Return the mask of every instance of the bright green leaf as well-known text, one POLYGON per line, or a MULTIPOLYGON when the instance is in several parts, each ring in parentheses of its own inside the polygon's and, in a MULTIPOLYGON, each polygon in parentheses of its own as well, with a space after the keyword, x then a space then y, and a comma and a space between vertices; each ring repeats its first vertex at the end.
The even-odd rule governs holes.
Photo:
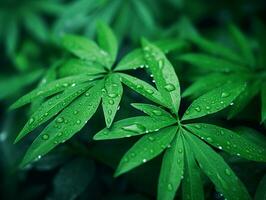
POLYGON ((221 156, 211 149, 210 147, 195 136, 187 132, 185 135, 188 142, 193 151, 197 161, 200 167, 210 179, 214 184, 216 186, 216 190, 222 194, 226 199, 235 200, 251 200, 250 196, 242 183, 226 163, 221 156))
POLYGON ((181 182, 183 177, 184 167, 184 150, 183 141, 180 129, 179 132, 173 140, 171 144, 171 147, 167 149, 164 155, 161 168, 159 180, 158 191, 157 199, 160 200, 173 200, 175 196, 175 194, 181 182))
POLYGON ((175 121, 160 121, 156 118, 151 117, 147 116, 137 116, 139 117, 134 117, 121 120, 114 123, 110 129, 106 128, 97 133, 94 137, 94 140, 100 140, 115 139, 128 137, 135 136, 148 133, 151 132, 158 131, 162 128, 166 127, 175 123, 175 121))
POLYGON ((173 127, 168 127, 158 131, 158 132, 151 133, 144 136, 137 142, 133 145, 123 157, 120 162, 115 174, 115 176, 118 176, 129 171, 138 166, 152 159, 160 154, 171 142, 176 134, 177 128, 176 126, 171 126, 173 127))
POLYGON ((182 119, 183 120, 185 120, 197 118, 210 114, 217 112, 225 108, 231 104, 232 104, 233 100, 242 92, 246 85, 246 83, 239 81, 232 81, 232 82, 225 84, 220 87, 216 88, 201 96, 198 99, 194 100, 185 113, 182 119))
POLYGON ((265 146, 264 148, 259 144, 258 144, 253 141, 241 136, 241 135, 237 133, 221 127, 215 125, 199 123, 192 123, 194 124, 189 124, 185 126, 188 129, 193 133, 199 137, 215 147, 225 151, 231 154, 239 156, 245 158, 249 160, 258 161, 266 161, 266 150, 265 146))
POLYGON ((102 97, 102 103, 105 119, 105 120, 107 127, 110 127, 113 121, 115 116, 118 109, 119 104, 122 97, 123 89, 122 84, 121 84, 119 75, 115 74, 111 74, 105 78, 105 82, 102 97))
POLYGON ((146 61, 149 67, 149 69, 151 73, 154 77, 155 83, 159 91, 164 98, 170 104, 173 111, 177 114, 179 109, 180 99, 180 87, 179 82, 174 69, 170 62, 168 60, 165 56, 163 52, 157 47, 144 40, 143 41, 143 47, 145 58, 146 61))

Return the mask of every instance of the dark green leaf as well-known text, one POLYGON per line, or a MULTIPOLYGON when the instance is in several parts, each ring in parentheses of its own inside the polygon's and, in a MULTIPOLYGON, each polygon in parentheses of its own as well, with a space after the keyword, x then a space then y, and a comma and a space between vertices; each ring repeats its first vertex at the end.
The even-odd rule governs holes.
POLYGON ((266 175, 264 175, 259 184, 257 188, 254 200, 266 200, 266 175))
POLYGON ((261 102, 262 106, 261 113, 261 123, 263 123, 266 119, 266 84, 263 84, 261 88, 262 92, 261 90, 261 102))

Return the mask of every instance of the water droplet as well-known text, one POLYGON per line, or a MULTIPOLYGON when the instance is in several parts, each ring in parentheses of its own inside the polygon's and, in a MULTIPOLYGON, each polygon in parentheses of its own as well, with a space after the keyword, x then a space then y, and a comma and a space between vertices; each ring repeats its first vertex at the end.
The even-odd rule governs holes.
POLYGON ((208 106, 206 106, 206 110, 210 110, 210 107, 208 106))
POLYGON ((114 103, 115 102, 111 99, 108 101, 110 105, 113 105, 114 103))
POLYGON ((161 70, 164 66, 164 61, 165 60, 161 59, 158 61, 158 65, 161 70))
POLYGON ((230 170, 229 169, 225 169, 225 173, 230 176, 231 174, 230 170))
POLYGON ((90 96, 90 94, 91 93, 87 92, 85 94, 86 97, 90 96))
POLYGON ((77 85, 75 84, 74 82, 71 86, 73 87, 77 85))
POLYGON ((48 140, 49 139, 49 135, 47 134, 43 134, 42 137, 43 140, 48 140))
POLYGON ((112 114, 112 110, 108 110, 108 114, 111 115, 112 114))
POLYGON ((221 151, 223 149, 222 146, 218 146, 218 147, 221 151))
POLYGON ((147 89, 147 93, 152 94, 154 93, 154 91, 150 89, 147 89))
POLYGON ((182 149, 178 149, 178 152, 181 153, 184 151, 182 149))
POLYGON ((235 104, 232 102, 231 101, 230 106, 233 106, 235 104))
POLYGON ((175 86, 172 84, 168 84, 164 86, 164 89, 168 91, 169 92, 174 91, 175 90, 175 86))
POLYGON ((155 140, 154 137, 150 136, 147 138, 151 141, 154 141, 155 140))
POLYGON ((43 156, 39 155, 38 154, 37 159, 41 159, 41 157, 43 156))
POLYGON ((78 115, 78 111, 76 109, 73 113, 76 115, 77 113, 78 115))
POLYGON ((60 131, 58 134, 59 137, 63 135, 62 131, 61 133, 60 131))
POLYGON ((81 120, 77 120, 76 123, 79 124, 81 123, 81 120))
POLYGON ((213 142, 213 139, 209 137, 208 137, 205 139, 209 142, 213 142))
POLYGON ((136 155, 133 151, 130 155, 131 157, 135 157, 136 155))
POLYGON ((29 124, 31 124, 36 120, 34 118, 30 118, 29 120, 29 124))
POLYGON ((152 113, 157 116, 163 115, 161 114, 163 113, 159 110, 153 110, 152 113))
POLYGON ((202 111, 200 110, 202 109, 198 106, 194 109, 198 112, 202 111))
POLYGON ((144 87, 141 85, 137 85, 137 89, 142 89, 144 87))
POLYGON ((170 182, 167 186, 167 189, 170 191, 174 190, 173 189, 173 187, 171 183, 170 182))
POLYGON ((226 92, 222 92, 221 97, 223 97, 224 98, 229 96, 230 94, 226 92))
POLYGON ((113 93, 109 93, 108 95, 110 98, 114 98, 118 96, 117 94, 113 93))
POLYGON ((147 159, 143 159, 142 162, 145 163, 147 162, 147 159))
POLYGON ((143 125, 139 124, 131 124, 133 125, 129 125, 121 128, 124 130, 136 133, 142 133, 146 131, 146 129, 143 125))
POLYGON ((198 124, 194 126, 198 129, 201 129, 201 125, 198 124))
POLYGON ((61 117, 60 117, 55 120, 57 121, 55 122, 60 123, 64 122, 64 119, 61 117))

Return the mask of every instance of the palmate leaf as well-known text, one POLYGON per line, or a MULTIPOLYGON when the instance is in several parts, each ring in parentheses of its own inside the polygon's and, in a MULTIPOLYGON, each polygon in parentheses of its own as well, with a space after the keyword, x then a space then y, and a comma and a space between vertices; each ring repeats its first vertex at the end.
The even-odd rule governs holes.
POLYGON ((193 96, 197 97, 226 83, 237 78, 240 78, 236 75, 230 75, 219 73, 211 73, 211 74, 201 77, 194 82, 182 93, 182 97, 193 96))
POLYGON ((82 74, 87 74, 96 75, 102 73, 106 72, 105 71, 104 67, 97 63, 79 59, 72 58, 63 63, 58 70, 58 73, 60 77, 64 77, 82 74))
POLYGON ((250 43, 244 35, 236 26, 230 24, 229 29, 235 42, 238 46, 240 48, 238 48, 242 56, 245 61, 250 67, 254 67, 255 63, 255 60, 250 43))
POLYGON ((123 157, 120 162, 115 174, 115 176, 118 176, 152 159, 158 155, 165 149, 166 149, 173 139, 176 133, 178 127, 172 126, 160 130, 157 132, 147 134, 141 138, 138 142, 133 145, 123 157))
POLYGON ((114 123, 110 129, 106 128, 97 133, 94 137, 94 140, 100 140, 115 139, 128 137, 140 135, 145 134, 151 132, 158 131, 163 128, 173 124, 177 122, 176 121, 171 119, 169 120, 164 120, 166 121, 161 120, 159 121, 157 117, 141 116, 136 116, 138 117, 134 117, 121 120, 114 123))
POLYGON ((204 51, 213 55, 216 55, 223 58, 233 61, 237 63, 243 63, 243 59, 239 56, 232 50, 218 43, 207 40, 204 38, 198 35, 194 36, 189 39, 194 43, 201 49, 204 51))
POLYGON ((82 59, 84 59, 90 61, 96 61, 103 65, 104 66, 109 66, 111 65, 109 56, 108 55, 104 50, 100 49, 96 43, 84 37, 73 35, 65 35, 62 39, 61 43, 64 48, 73 54, 82 59))
POLYGON ((185 125, 186 128, 199 137, 215 147, 223 150, 231 154, 240 156, 249 160, 258 161, 266 161, 266 157, 265 153, 266 151, 266 147, 261 146, 260 143, 255 142, 248 139, 247 139, 236 132, 231 131, 227 129, 214 125, 202 123, 195 123, 191 124, 185 125))
POLYGON ((103 81, 99 81, 97 84, 90 89, 83 95, 79 97, 74 101, 59 114, 42 132, 34 141, 27 151, 27 152, 21 164, 22 167, 39 157, 44 155, 54 148, 59 144, 64 142, 72 137, 76 133, 84 127, 86 123, 93 115, 96 111, 101 100, 101 96, 102 92, 101 90, 103 86, 103 81))
POLYGON ((92 81, 93 79, 94 78, 89 75, 75 75, 77 76, 73 76, 60 79, 57 80, 40 87, 35 89, 27 94, 23 96, 19 99, 12 105, 11 104, 11 109, 14 109, 22 106, 29 103, 38 98, 44 98, 50 96, 66 89, 66 88, 75 86, 77 84, 82 83, 88 81, 92 81))
POLYGON ((261 113, 261 123, 263 123, 266 119, 266 83, 264 83, 261 88, 261 102, 262 106, 261 113))
POLYGON ((173 121, 173 123, 177 122, 175 118, 167 112, 161 108, 158 107, 153 105, 148 104, 136 103, 132 103, 131 105, 135 108, 141 111, 154 118, 157 118, 158 120, 167 121, 173 121))
POLYGON ((112 62, 114 62, 116 58, 118 49, 118 43, 116 38, 113 32, 110 28, 110 27, 106 25, 106 24, 102 22, 98 22, 97 26, 97 30, 98 42, 99 46, 110 55, 112 62))
POLYGON ((150 100, 161 105, 163 105, 167 107, 169 107, 165 101, 160 93, 152 86, 144 81, 141 80, 136 78, 129 75, 120 73, 119 75, 120 75, 122 82, 133 90, 137 92, 145 97, 150 100))
POLYGON ((229 61, 225 60, 221 58, 214 57, 207 54, 197 53, 188 53, 190 54, 185 54, 178 57, 178 59, 184 61, 200 68, 202 68, 210 71, 219 72, 232 72, 247 71, 247 69, 241 65, 233 63, 229 61))
POLYGON ((123 90, 122 85, 120 81, 120 78, 118 74, 111 74, 105 78, 104 88, 103 91, 104 91, 102 95, 102 103, 105 119, 107 127, 110 127, 113 121, 115 116, 118 109, 119 104, 122 96, 123 90))
POLYGON ((249 200, 251 199, 247 191, 244 186, 238 178, 226 163, 221 156, 214 151, 207 145, 195 136, 187 132, 185 135, 186 140, 192 149, 198 163, 200 167, 215 185, 218 192, 222 193, 226 199, 235 200, 243 199, 244 200, 249 200))
POLYGON ((174 199, 175 195, 176 192, 181 182, 183 177, 184 167, 184 153, 183 138, 182 134, 182 130, 179 130, 179 132, 175 137, 172 142, 170 148, 167 149, 164 155, 161 168, 159 180, 158 191, 157 199, 160 200, 170 200, 174 199))
POLYGON ((183 140, 184 145, 185 149, 184 164, 184 178, 182 182, 182 199, 185 200, 204 200, 203 181, 201 180, 201 176, 199 167, 197 163, 196 162, 194 154, 192 150, 186 140, 183 140))
POLYGON ((168 103, 169 104, 171 104, 171 108, 173 112, 178 113, 181 96, 180 98, 180 88, 179 81, 172 65, 165 56, 163 52, 157 47, 150 43, 145 40, 144 39, 142 43, 145 59, 149 67, 149 69, 151 73, 154 77, 155 83, 159 91, 164 98, 168 103))
POLYGON ((229 83, 228 83, 209 92, 199 97, 198 99, 194 100, 185 113, 182 119, 182 120, 186 120, 198 118, 203 116, 217 112, 225 108, 230 105, 237 96, 245 89, 246 85, 246 83, 241 81, 233 81, 229 83))
POLYGON ((85 83, 80 85, 66 89, 63 93, 57 95, 51 98, 42 104, 41 105, 38 109, 30 118, 23 128, 22 130, 16 138, 15 143, 17 142, 25 136, 30 132, 36 128, 50 119, 63 109, 69 105, 73 100, 83 93, 90 87, 91 87, 91 83, 85 83))

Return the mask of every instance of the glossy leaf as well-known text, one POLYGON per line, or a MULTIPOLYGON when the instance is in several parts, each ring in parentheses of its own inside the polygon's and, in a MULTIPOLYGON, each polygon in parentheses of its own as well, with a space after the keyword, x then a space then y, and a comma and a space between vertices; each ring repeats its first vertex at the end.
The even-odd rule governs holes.
POLYGON ((264 148, 259 144, 242 136, 236 132, 231 131, 229 130, 215 125, 199 123, 192 123, 194 124, 189 124, 185 126, 188 129, 193 133, 199 137, 215 147, 225 151, 231 154, 239 156, 245 158, 249 160, 258 161, 266 161, 266 156, 265 154, 266 150, 265 146, 264 148))
POLYGON ((168 107, 161 94, 152 86, 144 81, 141 80, 136 78, 129 75, 120 73, 120 76, 122 80, 122 82, 133 90, 137 92, 145 97, 150 100, 161 105, 168 107))
POLYGON ((171 126, 173 127, 168 127, 158 131, 159 132, 150 133, 144 136, 130 148, 121 160, 114 176, 118 176, 129 171, 138 166, 152 159, 160 154, 171 142, 176 134, 177 128, 176 126, 171 126))
POLYGON ((221 156, 214 151, 207 145, 195 136, 191 134, 187 133, 185 135, 188 142, 193 151, 197 161, 200 167, 210 179, 214 184, 216 186, 216 190, 222 194, 226 199, 235 200, 251 200, 250 196, 242 183, 226 163, 221 156))
POLYGON ((130 104, 135 108, 145 113, 150 116, 158 119, 159 120, 168 121, 177 122, 175 118, 170 114, 161 108, 160 107, 149 104, 135 103, 130 104))
POLYGON ((123 90, 119 75, 115 74, 111 74, 105 78, 105 84, 102 95, 102 103, 105 119, 105 120, 107 127, 110 127, 113 121, 115 116, 118 109, 119 104, 122 96, 123 90))
POLYGON ((170 148, 167 149, 164 155, 161 168, 159 180, 158 191, 157 199, 160 200, 170 200, 174 199, 177 190, 182 181, 184 169, 184 151, 183 140, 181 131, 180 129, 177 135, 176 135, 171 144, 170 148))
POLYGON ((65 35, 62 39, 62 46, 67 50, 78 57, 85 60, 90 61, 97 62, 105 66, 109 66, 110 62, 108 55, 105 51, 101 50, 96 43, 84 37, 72 35, 65 35))
POLYGON ((131 69, 144 68, 146 63, 143 53, 141 49, 137 49, 132 51, 123 57, 121 61, 119 62, 115 68, 116 71, 130 70, 131 69))
POLYGON ((129 137, 144 134, 151 132, 158 131, 163 128, 173 124, 176 122, 174 121, 168 121, 170 120, 164 121, 160 121, 156 118, 151 117, 147 116, 136 116, 138 117, 134 117, 121 120, 114 123, 110 129, 106 128, 97 133, 94 137, 94 140, 102 140, 113 139, 129 137))
POLYGON ((182 200, 204 200, 203 182, 201 179, 200 169, 197 163, 196 162, 194 154, 189 145, 188 145, 186 140, 183 140, 185 149, 184 164, 184 178, 182 182, 182 200))
POLYGON ((29 103, 38 98, 42 98, 47 97, 62 91, 69 87, 72 87, 76 85, 87 81, 91 81, 93 80, 91 76, 87 75, 77 75, 75 76, 68 77, 60 79, 59 79, 35 89, 27 94, 23 96, 14 103, 11 107, 11 109, 14 109, 22 106, 29 103))
POLYGON ((100 80, 95 86, 90 89, 83 95, 78 98, 74 101, 55 118, 42 132, 34 141, 27 151, 27 152, 21 164, 22 167, 36 159, 37 159, 44 155, 54 148, 59 144, 64 142, 70 138, 84 127, 86 123, 93 115, 96 111, 101 100, 101 91, 103 84, 100 80))
POLYGON ((178 57, 178 59, 184 61, 197 67, 211 71, 220 72, 229 72, 233 71, 235 72, 240 71, 244 71, 247 69, 242 66, 238 64, 235 64, 226 60, 219 58, 213 57, 207 54, 193 53, 188 53, 190 54, 185 54, 178 57))
POLYGON ((185 120, 197 118, 210 114, 217 112, 225 108, 231 104, 234 100, 244 89, 246 85, 246 83, 239 81, 235 81, 223 85, 220 87, 214 89, 199 97, 198 99, 194 100, 185 113, 182 119, 183 120, 185 120))
MULTIPOLYGON (((112 61, 113 63, 116 59, 118 48, 118 43, 116 38, 113 32, 108 25, 103 22, 98 22, 97 27, 97 37, 99 46, 110 55, 112 61)), ((108 67, 111 68, 111 65, 108 67)))
POLYGON ((37 127, 44 123, 50 119, 57 114, 66 107, 76 98, 83 93, 90 87, 90 83, 86 83, 85 85, 83 84, 73 87, 71 87, 67 89, 61 94, 59 94, 53 97, 45 102, 39 107, 37 111, 35 111, 23 128, 17 137, 16 136, 15 142, 17 142, 26 135, 37 127))
POLYGON ((177 114, 179 109, 180 99, 181 99, 180 94, 180 90, 179 81, 176 75, 175 71, 173 67, 164 54, 159 48, 144 40, 143 41, 142 43, 145 59, 149 67, 149 69, 151 73, 154 77, 155 83, 159 91, 167 102, 171 105, 171 109, 177 114))

